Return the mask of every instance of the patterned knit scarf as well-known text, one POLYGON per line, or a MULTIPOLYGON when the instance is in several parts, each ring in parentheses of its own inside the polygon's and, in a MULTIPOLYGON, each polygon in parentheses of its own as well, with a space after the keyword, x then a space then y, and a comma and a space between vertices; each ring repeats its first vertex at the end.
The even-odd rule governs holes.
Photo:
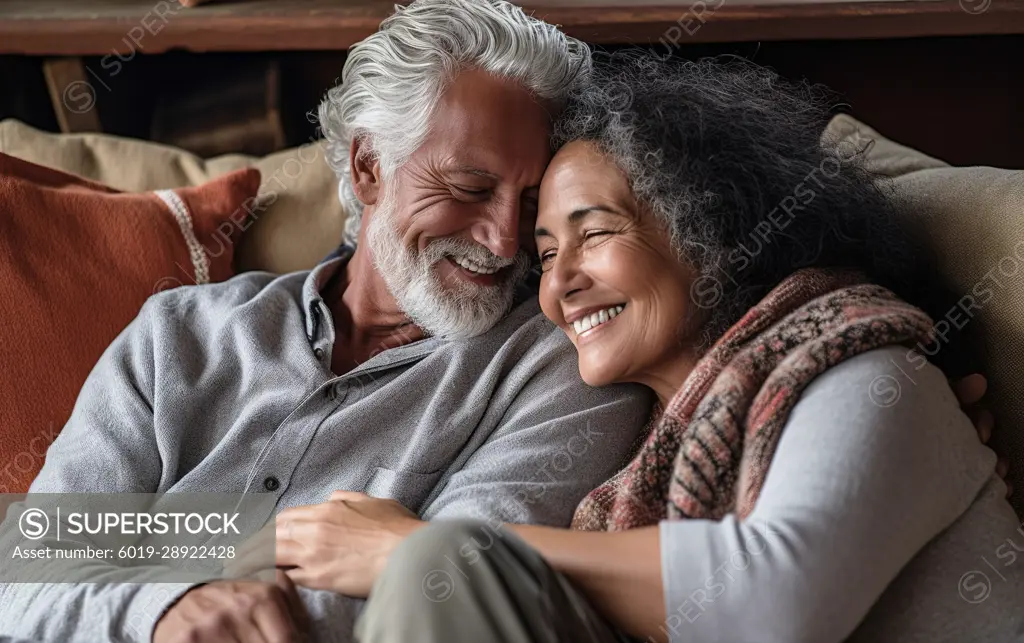
POLYGON ((699 362, 661 414, 652 421, 652 431, 628 467, 589 494, 577 508, 573 521, 574 529, 615 531, 652 525, 664 519, 719 519, 734 512, 742 521, 754 507, 788 416, 806 386, 818 375, 846 359, 882 346, 930 342, 932 323, 928 316, 881 287, 869 284, 855 273, 806 268, 791 275, 730 328, 699 362))

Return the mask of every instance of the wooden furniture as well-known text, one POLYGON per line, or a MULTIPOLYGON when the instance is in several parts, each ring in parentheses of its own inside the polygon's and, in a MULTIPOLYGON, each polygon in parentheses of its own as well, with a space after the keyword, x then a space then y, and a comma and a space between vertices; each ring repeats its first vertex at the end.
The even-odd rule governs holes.
MULTIPOLYGON (((154 54, 177 48, 200 51, 343 50, 374 31, 395 4, 394 0, 231 0, 185 9, 172 0, 3 0, 0 4, 0 53, 47 55, 108 55, 116 52, 123 58, 139 52, 154 54)), ((637 43, 641 44, 755 41, 762 40, 891 38, 954 35, 1024 34, 1024 0, 900 0, 878 1, 834 0, 526 0, 521 3, 544 20, 561 25, 568 33, 592 43, 637 43)))
MULTIPOLYGON (((726 53, 740 55, 777 69, 784 76, 823 83, 835 89, 850 111, 894 139, 953 163, 1024 167, 1024 0, 519 0, 537 16, 562 26, 568 33, 600 46, 639 44, 659 55, 672 53, 689 58, 726 53)), ((315 109, 326 88, 337 84, 347 47, 373 32, 394 7, 394 0, 219 0, 194 8, 181 8, 175 0, 0 0, 0 87, 16 89, 0 93, 0 118, 12 115, 44 129, 75 131, 103 130, 127 136, 148 138, 161 93, 197 91, 197 77, 228 76, 273 62, 280 63, 281 115, 288 145, 297 145, 316 135, 315 109)))
POLYGON ((73 57, 49 59, 43 63, 43 70, 48 90, 58 123, 62 132, 100 131, 101 125, 96 112, 93 108, 96 98, 85 66, 80 58, 73 57))
POLYGON ((170 91, 161 93, 154 107, 149 138, 157 142, 186 149, 202 157, 213 157, 229 153, 240 153, 258 157, 264 156, 287 146, 280 106, 280 69, 277 61, 271 60, 261 64, 253 64, 228 75, 214 73, 191 83, 187 91, 170 91))

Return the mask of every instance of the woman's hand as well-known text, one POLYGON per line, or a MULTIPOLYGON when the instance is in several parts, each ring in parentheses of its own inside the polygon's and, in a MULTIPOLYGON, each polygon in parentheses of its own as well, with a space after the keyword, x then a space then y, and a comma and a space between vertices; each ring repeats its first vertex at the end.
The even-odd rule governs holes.
POLYGON ((295 584, 313 589, 328 590, 355 597, 366 597, 378 575, 382 572, 391 553, 406 536, 426 524, 395 500, 375 498, 359 492, 335 491, 326 503, 290 508, 277 515, 276 522, 268 525, 240 548, 239 555, 224 571, 232 577, 249 577, 264 571, 271 566, 264 553, 270 551, 270 541, 276 541, 276 559, 272 564, 283 569, 295 584))
MULTIPOLYGON (((991 438, 994 425, 994 418, 990 411, 981 403, 987 389, 987 380, 983 375, 974 373, 950 384, 963 410, 971 419, 983 444, 987 444, 991 438)), ((996 472, 1004 481, 1007 487, 1007 498, 1012 494, 1012 484, 1005 480, 1008 473, 1008 464, 1001 456, 997 462, 996 472)))
POLYGON ((289 577, 298 585, 314 589, 328 590, 355 597, 366 597, 378 575, 382 572, 391 553, 403 539, 416 529, 426 524, 395 500, 374 498, 358 492, 335 491, 328 502, 317 505, 290 508, 283 511, 276 518, 276 566, 285 569, 289 577))

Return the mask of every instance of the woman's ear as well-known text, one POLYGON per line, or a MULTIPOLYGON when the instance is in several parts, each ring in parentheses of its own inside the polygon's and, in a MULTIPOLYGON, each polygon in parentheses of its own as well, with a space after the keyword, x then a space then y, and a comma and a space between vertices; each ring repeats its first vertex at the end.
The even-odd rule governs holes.
POLYGON ((352 140, 350 151, 350 173, 353 189, 356 196, 364 206, 376 205, 380 191, 380 177, 379 162, 370 149, 365 139, 358 137, 352 140))

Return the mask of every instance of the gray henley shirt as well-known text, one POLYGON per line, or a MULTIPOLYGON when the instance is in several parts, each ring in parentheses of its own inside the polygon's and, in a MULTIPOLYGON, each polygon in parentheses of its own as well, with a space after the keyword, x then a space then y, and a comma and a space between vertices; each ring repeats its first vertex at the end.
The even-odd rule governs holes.
MULTIPOLYGON (((460 517, 567 526, 579 499, 623 465, 649 416, 653 397, 640 386, 590 387, 580 379, 575 351, 565 335, 542 316, 535 296, 525 297, 491 332, 460 342, 429 338, 380 352, 354 370, 337 376, 329 370, 336 327, 320 289, 348 261, 348 254, 301 274, 246 273, 220 284, 175 289, 152 297, 129 327, 108 348, 83 387, 70 420, 51 447, 30 492, 207 492, 275 494, 275 513, 287 507, 325 502, 333 490, 354 490, 397 500, 426 519, 460 517)), ((106 584, 0 584, 0 634, 46 641, 149 641, 155 621, 190 585, 128 583, 106 584)), ((361 602, 327 592, 301 589, 319 641, 348 641, 361 602)))

